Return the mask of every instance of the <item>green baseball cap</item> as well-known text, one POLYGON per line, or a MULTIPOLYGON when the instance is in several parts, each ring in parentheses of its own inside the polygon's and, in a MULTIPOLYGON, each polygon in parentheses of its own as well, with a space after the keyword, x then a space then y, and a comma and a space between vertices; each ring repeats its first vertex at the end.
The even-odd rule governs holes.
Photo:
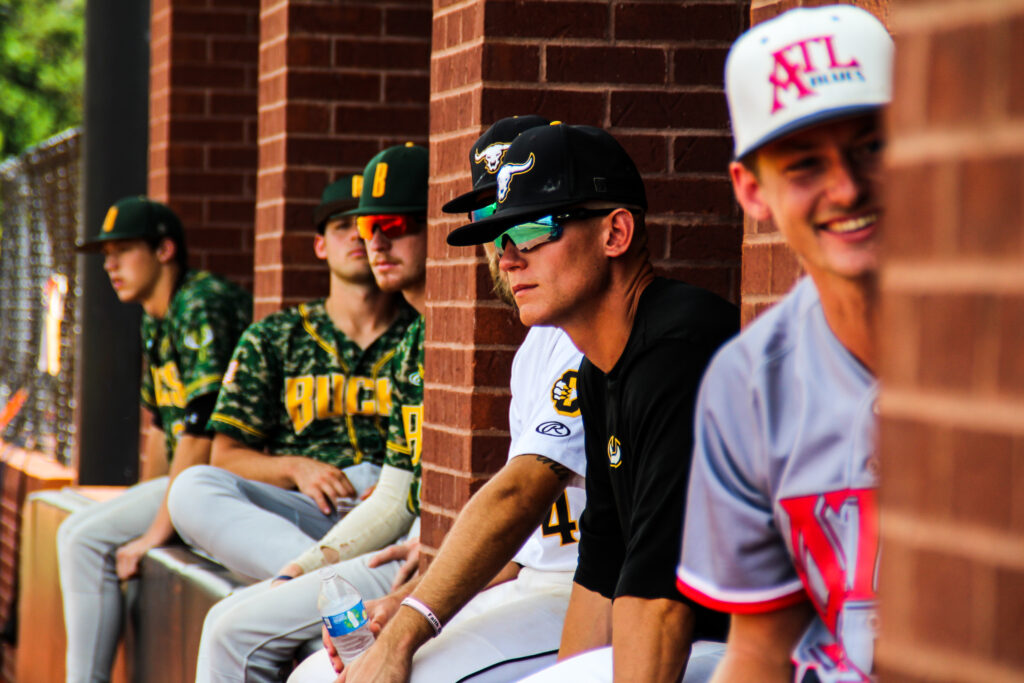
POLYGON ((358 207, 347 212, 343 215, 408 214, 426 213, 428 192, 428 151, 423 147, 408 143, 383 150, 370 160, 363 172, 364 181, 358 207))
POLYGON ((168 237, 180 245, 184 242, 183 227, 177 215, 166 205, 142 196, 134 196, 121 199, 109 208, 98 235, 79 244, 77 248, 81 251, 98 251, 104 243, 119 240, 150 240, 168 237))
POLYGON ((316 228, 318 232, 323 232, 326 224, 330 218, 356 207, 359 201, 362 189, 362 175, 344 175, 334 182, 326 186, 321 195, 321 202, 315 209, 313 215, 316 228))

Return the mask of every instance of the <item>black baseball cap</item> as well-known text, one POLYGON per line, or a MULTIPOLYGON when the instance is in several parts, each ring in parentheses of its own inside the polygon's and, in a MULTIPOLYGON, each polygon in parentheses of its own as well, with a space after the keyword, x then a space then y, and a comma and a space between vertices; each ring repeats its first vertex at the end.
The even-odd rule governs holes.
POLYGON ((169 238, 179 245, 184 244, 184 232, 180 219, 168 206, 143 196, 132 196, 123 198, 112 205, 108 210, 98 235, 77 245, 79 251, 98 251, 104 243, 121 240, 149 240, 169 238))
POLYGON ((467 246, 481 244, 494 239, 511 226, 591 201, 620 203, 624 206, 648 208, 643 182, 633 161, 615 138, 601 128, 557 124, 529 129, 514 140, 505 154, 505 161, 496 175, 497 208, 491 216, 455 229, 446 238, 451 246, 467 246))
POLYGON ((357 207, 347 211, 342 215, 422 214, 426 212, 428 201, 428 149, 408 142, 403 145, 390 147, 380 152, 369 161, 363 172, 362 189, 357 207))
POLYGON ((505 117, 496 122, 479 137, 470 150, 469 157, 472 176, 472 190, 451 200, 442 207, 444 213, 466 213, 483 207, 494 202, 496 184, 496 175, 510 145, 521 133, 532 128, 549 125, 549 119, 536 115, 505 117))
POLYGON ((362 175, 344 175, 334 182, 326 186, 321 195, 321 203, 315 208, 313 216, 315 226, 318 232, 323 232, 326 224, 330 218, 350 209, 354 208, 358 205, 362 189, 362 175))

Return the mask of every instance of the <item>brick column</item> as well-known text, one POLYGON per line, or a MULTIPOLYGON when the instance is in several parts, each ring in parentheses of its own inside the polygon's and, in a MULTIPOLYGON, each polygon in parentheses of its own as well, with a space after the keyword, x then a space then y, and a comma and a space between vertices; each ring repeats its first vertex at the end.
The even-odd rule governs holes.
POLYGON ((324 186, 341 174, 361 171, 369 159, 384 147, 409 140, 426 145, 430 22, 430 0, 330 2, 323 0, 261 0, 259 70, 259 174, 256 223, 255 314, 259 317, 287 305, 327 294, 327 271, 312 253, 312 211, 324 186))
POLYGON ((498 118, 534 112, 567 123, 606 127, 625 144, 645 177, 651 208, 649 220, 652 256, 660 272, 710 288, 737 302, 739 295, 740 214, 732 199, 726 168, 732 149, 721 79, 726 50, 745 25, 750 2, 739 0, 656 2, 553 2, 501 0, 451 0, 435 3, 431 89, 431 232, 428 283, 428 322, 423 541, 435 549, 458 509, 507 457, 509 364, 524 331, 505 306, 493 299, 482 249, 448 248, 443 236, 460 222, 439 216, 439 205, 469 188, 468 148, 480 133, 498 118))
MULTIPOLYGON (((741 313, 743 325, 749 322, 784 296, 802 273, 802 269, 780 234, 771 222, 759 222, 744 216, 744 229, 742 253, 741 313)), ((811 7, 838 3, 854 5, 869 10, 887 24, 890 0, 753 0, 751 4, 751 24, 755 25, 796 7, 811 7)))
POLYGON ((169 204, 181 217, 186 228, 192 265, 224 274, 248 285, 252 280, 252 226, 254 214, 256 164, 256 70, 259 25, 257 11, 252 2, 153 0, 151 19, 150 130, 148 193, 153 197, 169 204))
POLYGON ((882 637, 877 660, 886 681, 1020 681, 1024 677, 1024 364, 1020 338, 1024 325, 1024 209, 1021 202, 1024 161, 1024 96, 1016 71, 1024 56, 1024 6, 1020 2, 925 0, 894 4, 894 24, 899 27, 894 105, 892 109, 884 263, 881 286, 882 314, 879 324, 882 367, 881 430, 883 555, 880 580, 882 637))

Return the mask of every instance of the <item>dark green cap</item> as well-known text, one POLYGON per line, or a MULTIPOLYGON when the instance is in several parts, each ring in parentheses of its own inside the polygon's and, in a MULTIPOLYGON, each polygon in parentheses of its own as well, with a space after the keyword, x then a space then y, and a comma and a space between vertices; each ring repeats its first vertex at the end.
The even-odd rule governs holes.
POLYGON ((321 195, 321 202, 314 211, 314 223, 318 232, 323 232, 325 225, 329 219, 341 213, 354 208, 358 205, 362 188, 362 175, 347 175, 326 186, 321 195))
POLYGON ((425 213, 427 209, 428 183, 428 153, 426 149, 411 142, 385 149, 370 160, 363 172, 364 181, 358 207, 349 211, 345 215, 405 214, 425 213))
POLYGON ((106 242, 121 240, 152 240, 166 237, 171 239, 180 245, 184 243, 184 232, 179 218, 170 208, 161 203, 142 196, 134 196, 121 199, 109 208, 98 235, 78 245, 80 251, 96 251, 106 242))

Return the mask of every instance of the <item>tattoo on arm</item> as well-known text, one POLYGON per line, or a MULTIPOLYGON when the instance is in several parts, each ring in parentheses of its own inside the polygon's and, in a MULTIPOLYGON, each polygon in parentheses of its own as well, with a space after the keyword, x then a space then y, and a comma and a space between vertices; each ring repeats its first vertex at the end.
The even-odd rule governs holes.
POLYGON ((556 475, 560 481, 566 481, 572 476, 573 472, 565 466, 551 459, 541 455, 534 455, 537 461, 548 466, 556 475))

